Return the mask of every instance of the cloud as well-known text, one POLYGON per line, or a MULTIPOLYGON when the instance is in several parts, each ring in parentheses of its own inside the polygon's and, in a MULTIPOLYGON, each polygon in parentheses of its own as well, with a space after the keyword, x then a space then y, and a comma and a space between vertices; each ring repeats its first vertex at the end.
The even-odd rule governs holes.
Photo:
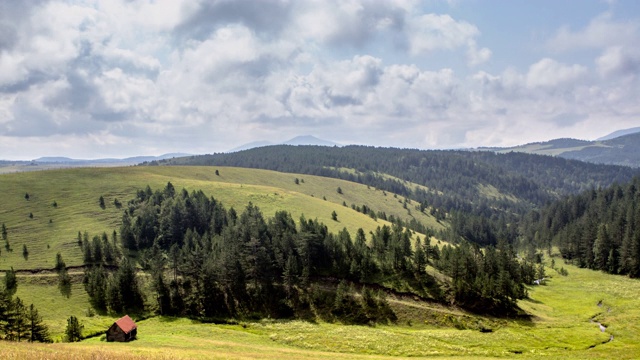
POLYGON ((579 49, 598 48, 604 48, 615 45, 635 46, 640 38, 639 33, 640 25, 637 21, 619 22, 613 20, 611 13, 605 12, 590 21, 588 25, 582 29, 574 31, 567 26, 561 28, 556 33, 547 43, 548 47, 555 51, 569 51, 579 49))
POLYGON ((492 51, 488 48, 484 48, 478 49, 475 41, 472 40, 468 42, 469 44, 466 56, 467 56, 467 61, 468 65, 472 67, 477 66, 486 62, 490 59, 492 55, 492 51))
POLYGON ((635 101, 640 91, 637 74, 640 57, 634 47, 638 29, 636 21, 616 22, 611 15, 600 15, 578 29, 560 28, 538 53, 513 67, 492 68, 507 61, 491 61, 500 53, 485 46, 481 29, 475 24, 449 14, 428 12, 423 3, 411 1, 245 1, 127 0, 73 2, 51 1, 0 1, 0 129, 0 154, 17 153, 10 147, 22 142, 24 151, 70 152, 59 155, 115 153, 143 154, 173 151, 196 152, 222 151, 250 141, 269 139, 282 140, 305 132, 337 141, 408 147, 462 147, 498 144, 505 145, 547 138, 551 133, 566 137, 576 131, 586 135, 605 118, 623 126, 637 120, 640 105, 635 101), (597 55, 576 60, 548 49, 556 50, 596 49, 597 55), (444 56, 463 59, 446 66, 435 65, 444 56), (599 32, 623 35, 605 44, 599 32), (53 140, 68 143, 72 146, 55 145, 53 140))
POLYGON ((601 75, 606 76, 630 76, 635 77, 640 71, 640 52, 635 48, 627 48, 619 46, 614 46, 606 49, 601 56, 596 59, 596 64, 601 75))
POLYGON ((184 7, 186 15, 174 29, 173 33, 181 39, 204 41, 219 29, 234 24, 239 24, 267 37, 275 37, 285 28, 290 21, 289 17, 293 7, 293 3, 289 1, 273 0, 266 0, 255 2, 249 1, 216 0, 210 1, 201 0, 184 7))
POLYGON ((526 76, 526 85, 532 88, 555 88, 562 86, 570 85, 579 81, 588 75, 588 69, 584 66, 576 64, 572 65, 566 65, 549 58, 545 58, 530 66, 529 70, 526 76))

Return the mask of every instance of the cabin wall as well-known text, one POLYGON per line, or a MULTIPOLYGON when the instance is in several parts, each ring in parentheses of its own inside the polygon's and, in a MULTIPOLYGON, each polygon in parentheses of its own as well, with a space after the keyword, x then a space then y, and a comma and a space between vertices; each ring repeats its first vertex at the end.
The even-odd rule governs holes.
POLYGON ((126 335, 119 327, 114 324, 114 325, 109 328, 107 332, 107 341, 111 342, 113 341, 124 342, 128 339, 126 339, 126 335))

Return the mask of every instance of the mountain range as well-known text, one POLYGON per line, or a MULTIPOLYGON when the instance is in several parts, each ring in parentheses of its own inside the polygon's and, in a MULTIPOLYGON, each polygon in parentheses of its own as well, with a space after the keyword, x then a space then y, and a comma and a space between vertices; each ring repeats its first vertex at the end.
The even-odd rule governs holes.
POLYGON ((633 167, 640 167, 640 127, 636 128, 617 131, 593 141, 563 138, 542 142, 536 142, 518 146, 505 148, 491 147, 482 147, 475 150, 490 151, 498 153, 520 152, 532 154, 558 156, 563 158, 583 161, 593 163, 628 166, 633 167))
POLYGON ((314 136, 310 135, 305 135, 301 136, 297 136, 293 138, 286 141, 280 143, 276 143, 268 141, 258 141, 252 142, 239 146, 228 151, 229 152, 236 152, 250 149, 260 147, 276 145, 291 145, 295 146, 304 145, 329 146, 341 146, 343 145, 334 142, 318 138, 314 136))
MULTIPOLYGON (((482 147, 471 149, 477 151, 488 151, 499 153, 519 152, 523 153, 554 156, 593 163, 602 164, 630 166, 636 168, 640 167, 640 126, 616 131, 595 140, 584 140, 569 138, 562 138, 541 142, 536 142, 510 147, 482 147)), ((17 168, 12 171, 21 171, 55 167, 100 166, 115 166, 132 165, 161 160, 188 156, 192 154, 178 153, 171 153, 158 156, 137 156, 120 159, 114 158, 90 159, 76 159, 65 157, 43 157, 29 161, 0 161, 0 167, 13 166, 17 168)), ((295 137, 283 142, 260 141, 250 142, 227 151, 227 153, 239 152, 255 148, 278 145, 288 145, 297 146, 304 145, 336 147, 340 147, 344 145, 329 140, 321 139, 311 135, 304 135, 295 137)))

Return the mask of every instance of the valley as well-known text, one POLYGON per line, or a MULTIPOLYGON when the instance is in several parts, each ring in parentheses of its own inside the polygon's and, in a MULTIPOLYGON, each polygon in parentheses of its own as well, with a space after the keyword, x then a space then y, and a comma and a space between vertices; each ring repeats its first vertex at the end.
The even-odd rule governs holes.
MULTIPOLYGON (((0 342, 1 351, 17 358, 49 357, 63 359, 73 354, 78 358, 91 358, 98 354, 104 358, 269 358, 385 358, 394 357, 499 358, 517 355, 523 358, 596 358, 609 357, 632 358, 640 352, 637 342, 637 324, 640 319, 640 284, 637 280, 579 268, 563 261, 557 249, 553 247, 551 256, 543 251, 543 262, 546 272, 544 285, 526 285, 528 297, 517 301, 519 315, 495 316, 470 311, 460 306, 425 300, 388 290, 385 298, 397 319, 368 325, 349 325, 333 320, 260 319, 240 318, 211 323, 177 317, 162 316, 149 311, 138 314, 139 339, 129 344, 105 343, 103 333, 119 314, 94 312, 83 282, 83 252, 77 241, 78 232, 88 232, 91 236, 120 230, 122 211, 116 204, 125 204, 147 185, 160 190, 169 182, 178 190, 201 190, 229 207, 241 209, 250 201, 269 216, 284 208, 295 218, 302 216, 322 221, 333 234, 346 229, 355 236, 359 227, 368 233, 389 222, 354 210, 352 203, 407 221, 414 219, 437 233, 445 234, 452 225, 446 220, 439 220, 419 208, 419 203, 388 191, 344 180, 311 175, 231 167, 147 166, 120 168, 79 168, 0 175, 0 183, 6 194, 0 208, 0 222, 6 224, 10 250, 4 248, 0 254, 0 268, 16 270, 18 283, 16 295, 25 303, 36 305, 55 342, 63 340, 67 317, 76 315, 84 326, 83 333, 90 338, 79 343, 30 345, 0 342), (57 252, 63 255, 71 281, 69 291, 62 294, 54 267, 57 252), (101 209, 99 199, 102 195, 105 206, 101 209), (21 250, 24 245, 28 250, 28 257, 21 250), (338 221, 331 219, 335 210, 338 221)), ((145 270, 137 273, 145 295, 145 307, 156 309, 150 277, 145 270)), ((500 189, 479 186, 489 199, 500 199, 500 189)), ((428 265, 427 273, 446 282, 447 275, 428 265)), ((440 249, 450 243, 436 235, 431 242, 440 249)), ((421 185, 406 183, 414 189, 421 189, 421 185)))

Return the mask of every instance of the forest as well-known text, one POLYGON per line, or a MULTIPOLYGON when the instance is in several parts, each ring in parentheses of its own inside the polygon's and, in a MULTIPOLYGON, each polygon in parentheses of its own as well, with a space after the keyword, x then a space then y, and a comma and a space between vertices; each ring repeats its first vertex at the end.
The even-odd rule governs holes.
POLYGON ((15 271, 12 269, 5 273, 4 287, 0 292, 0 335, 2 339, 10 341, 21 341, 25 340, 31 342, 51 342, 48 329, 43 323, 42 318, 33 304, 26 306, 19 297, 14 297, 18 285, 15 271))
MULTIPOLYGON (((430 238, 422 238, 399 226, 381 226, 367 235, 361 228, 354 237, 345 229, 337 234, 329 233, 326 226, 316 220, 301 218, 298 223, 286 211, 278 211, 273 218, 265 219, 259 208, 250 203, 239 213, 200 191, 176 191, 170 182, 161 190, 143 189, 124 206, 120 239, 124 251, 138 254, 140 262, 149 275, 155 308, 149 309, 164 315, 186 316, 199 319, 244 318, 319 318, 346 323, 370 323, 394 321, 394 315, 385 301, 387 292, 408 294, 430 301, 453 304, 479 312, 504 315, 516 311, 516 300, 526 297, 525 284, 531 283, 537 274, 535 264, 518 260, 512 247, 504 240, 484 251, 472 243, 454 247, 433 245, 430 238), (450 282, 438 281, 425 270, 430 264, 451 278, 450 282)), ((86 263, 92 268, 86 272, 84 283, 94 307, 101 311, 115 313, 144 310, 143 293, 130 261, 124 255, 116 272, 109 270, 106 254, 111 242, 94 237, 94 243, 82 243, 86 263)))
MULTIPOLYGON (((194 156, 152 162, 145 165, 207 165, 248 167, 337 178, 357 182, 404 196, 419 202, 421 209, 431 208, 439 219, 448 220, 457 236, 480 245, 497 245, 497 240, 501 238, 516 244, 518 223, 525 214, 567 195, 627 182, 640 173, 640 169, 617 166, 592 164, 555 157, 518 153, 498 154, 486 151, 443 151, 352 146, 338 147, 280 145, 254 149, 232 153, 194 156), (412 186, 405 181, 427 187, 427 189, 412 186), (487 193, 486 188, 494 188, 498 193, 487 193)), ((453 236, 446 240, 457 241, 453 236)))
POLYGON ((555 245, 559 247, 563 258, 581 267, 604 271, 614 274, 626 274, 632 277, 640 277, 640 178, 635 178, 630 182, 623 184, 615 184, 609 187, 590 190, 577 195, 569 196, 527 216, 521 227, 534 246, 545 248, 555 245))

